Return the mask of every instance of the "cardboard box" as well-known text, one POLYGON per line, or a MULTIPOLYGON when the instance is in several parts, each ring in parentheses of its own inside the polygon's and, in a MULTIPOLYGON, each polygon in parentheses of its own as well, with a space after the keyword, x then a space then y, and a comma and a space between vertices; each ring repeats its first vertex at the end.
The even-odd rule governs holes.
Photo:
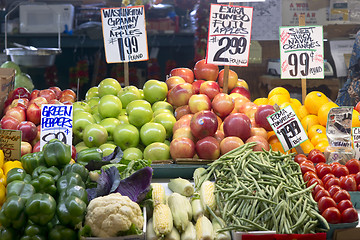
POLYGON ((12 90, 14 86, 15 74, 15 70, 10 68, 0 68, 0 116, 2 116, 2 113, 4 108, 4 104, 10 91, 12 90))
POLYGON ((360 235, 360 228, 349 228, 347 229, 338 229, 334 231, 333 240, 358 240, 360 235))

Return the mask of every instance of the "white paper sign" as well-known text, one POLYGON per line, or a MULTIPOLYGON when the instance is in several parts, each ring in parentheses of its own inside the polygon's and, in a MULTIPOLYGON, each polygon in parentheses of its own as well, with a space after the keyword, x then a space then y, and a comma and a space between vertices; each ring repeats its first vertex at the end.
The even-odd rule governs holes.
POLYGON ((112 8, 102 8, 101 12, 104 44, 107 63, 127 62, 144 61, 148 60, 148 51, 146 30, 145 23, 145 13, 144 6, 132 6, 134 7, 112 8))
POLYGON ((251 35, 252 20, 253 8, 240 6, 229 5, 211 4, 209 26, 208 34, 207 55, 206 59, 207 63, 212 63, 218 65, 241 66, 248 66, 251 35))
POLYGON ((291 106, 289 106, 267 117, 267 119, 279 140, 280 141, 285 152, 299 145, 308 139, 308 137, 300 121, 291 106))
POLYGON ((355 151, 355 158, 358 159, 360 158, 360 127, 355 127, 353 128, 352 129, 353 143, 353 147, 355 151))
POLYGON ((43 104, 41 111, 41 122, 40 145, 40 149, 42 149, 44 145, 52 139, 56 138, 68 145, 72 146, 72 137, 73 115, 73 105, 43 104))
POLYGON ((323 41, 323 30, 322 26, 294 26, 292 27, 280 27, 280 47, 281 69, 281 79, 299 79, 303 78, 312 79, 324 79, 324 64, 323 41))

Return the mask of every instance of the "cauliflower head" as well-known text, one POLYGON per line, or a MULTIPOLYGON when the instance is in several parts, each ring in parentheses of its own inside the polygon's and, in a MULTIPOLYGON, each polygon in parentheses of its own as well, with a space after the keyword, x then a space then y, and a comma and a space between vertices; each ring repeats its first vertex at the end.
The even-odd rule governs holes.
POLYGON ((132 201, 129 197, 123 196, 119 193, 113 193, 106 196, 96 198, 91 200, 87 208, 87 213, 85 219, 85 224, 89 225, 92 231, 92 235, 98 237, 112 237, 117 236, 117 233, 121 231, 128 231, 133 223, 138 229, 143 229, 144 220, 142 215, 142 211, 137 203, 132 201))

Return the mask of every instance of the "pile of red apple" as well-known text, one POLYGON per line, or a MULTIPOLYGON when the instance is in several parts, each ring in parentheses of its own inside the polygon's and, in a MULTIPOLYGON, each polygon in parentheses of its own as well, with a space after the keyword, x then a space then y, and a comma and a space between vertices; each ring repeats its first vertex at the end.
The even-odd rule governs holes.
POLYGON ((204 59, 196 63, 193 71, 188 68, 175 68, 170 72, 170 76, 166 81, 169 90, 167 96, 167 101, 175 108, 175 116, 177 120, 173 128, 173 137, 170 146, 170 153, 173 159, 198 157, 202 159, 216 159, 221 155, 247 142, 258 142, 253 150, 269 150, 269 145, 267 139, 267 132, 272 130, 266 118, 275 111, 272 105, 264 105, 258 106, 254 103, 250 101, 250 93, 244 80, 238 78, 237 73, 229 69, 228 86, 228 93, 223 93, 224 79, 224 70, 219 71, 218 66, 213 64, 207 64, 204 59))
POLYGON ((25 88, 20 87, 10 92, 5 102, 3 114, 0 123, 2 129, 21 130, 22 134, 21 151, 21 155, 32 152, 39 151, 40 147, 40 131, 41 109, 41 104, 71 104, 76 101, 76 95, 74 91, 70 89, 62 90, 58 87, 51 87, 47 89, 39 90, 34 90, 30 92, 25 88))

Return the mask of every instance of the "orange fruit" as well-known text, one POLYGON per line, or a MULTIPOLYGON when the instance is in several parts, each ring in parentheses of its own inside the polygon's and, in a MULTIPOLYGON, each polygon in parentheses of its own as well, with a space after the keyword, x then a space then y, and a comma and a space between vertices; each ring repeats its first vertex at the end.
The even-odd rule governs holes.
POLYGON ((268 140, 271 136, 276 135, 274 131, 268 131, 267 134, 267 138, 268 140))
POLYGON ((314 125, 318 125, 319 123, 318 117, 315 115, 310 115, 312 114, 308 115, 301 119, 301 123, 306 132, 308 132, 309 129, 314 125))
POLYGON ((317 115, 318 113, 319 108, 324 104, 328 102, 329 102, 329 100, 326 95, 321 92, 317 91, 312 91, 306 95, 304 104, 307 110, 310 114, 314 114, 317 115))
POLYGON ((273 135, 268 138, 268 142, 270 145, 276 142, 280 142, 276 135, 275 134, 273 135))
POLYGON ((315 135, 320 134, 326 134, 326 128, 323 126, 319 124, 314 124, 316 125, 311 126, 308 131, 308 135, 309 139, 312 139, 315 135))
POLYGON ((322 141, 318 143, 315 147, 317 149, 321 151, 322 152, 324 152, 329 145, 328 141, 326 140, 327 141, 322 141))
POLYGON ((306 155, 307 154, 313 149, 314 149, 314 147, 310 140, 309 139, 300 144, 300 146, 306 155))
POLYGON ((280 142, 278 141, 279 142, 275 142, 271 144, 269 145, 271 145, 271 149, 274 151, 279 151, 283 153, 285 153, 285 152, 280 142))
POLYGON ((282 109, 288 106, 292 106, 291 107, 297 116, 299 115, 298 106, 297 107, 294 103, 286 102, 284 103, 281 105, 280 104, 280 109, 282 109))
POLYGON ((322 141, 328 141, 327 137, 325 133, 320 133, 322 134, 317 134, 312 138, 310 139, 312 144, 315 146, 322 141))
POLYGON ((276 87, 274 88, 270 91, 268 95, 268 99, 270 99, 272 96, 277 95, 281 95, 285 96, 285 97, 289 102, 290 100, 290 94, 287 89, 286 89, 283 87, 276 87))
POLYGON ((262 105, 267 105, 268 103, 268 99, 266 98, 258 98, 253 101, 253 102, 259 106, 262 105))
POLYGON ((324 104, 319 108, 318 113, 317 112, 319 122, 322 126, 326 126, 327 122, 328 114, 331 108, 337 107, 339 106, 335 103, 331 101, 328 102, 324 104))
POLYGON ((284 95, 275 95, 270 98, 269 98, 268 103, 269 105, 273 105, 276 104, 280 106, 281 105, 284 103, 288 102, 290 101, 288 97, 284 95))
POLYGON ((291 103, 298 108, 302 106, 301 102, 297 99, 295 98, 290 98, 290 103, 291 103))
POLYGON ((299 114, 298 116, 300 120, 306 116, 310 114, 309 113, 304 105, 303 105, 299 107, 298 110, 298 114, 299 114))
POLYGON ((359 116, 360 118, 359 112, 354 109, 353 111, 352 120, 352 127, 360 127, 360 121, 359 116))

